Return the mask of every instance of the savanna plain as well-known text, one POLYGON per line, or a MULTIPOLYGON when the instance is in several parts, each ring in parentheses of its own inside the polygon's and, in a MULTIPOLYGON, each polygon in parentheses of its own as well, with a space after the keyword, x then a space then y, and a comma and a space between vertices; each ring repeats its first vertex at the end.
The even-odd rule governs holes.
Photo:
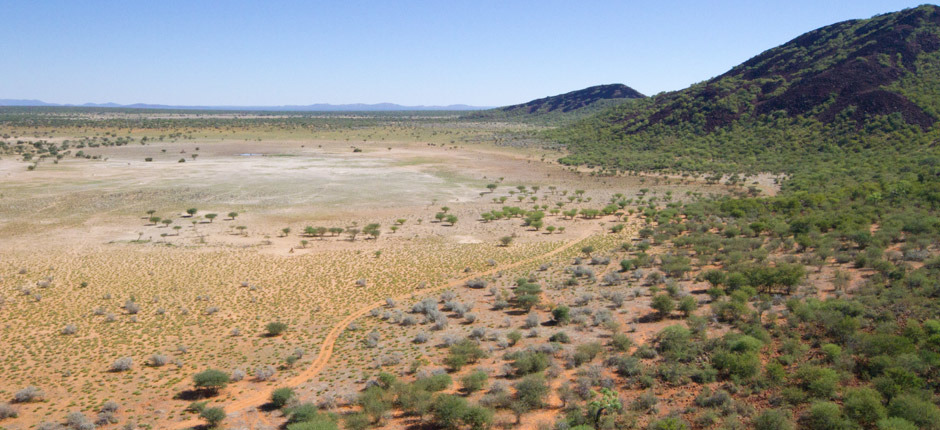
MULTIPOLYGON (((558 151, 503 143, 502 133, 526 131, 522 125, 452 121, 447 115, 403 116, 250 117, 245 115, 73 113, 24 113, 2 132, 9 148, 29 148, 0 158, 0 344, 0 396, 16 402, 16 417, 1 422, 5 428, 31 428, 42 423, 85 418, 102 426, 125 422, 157 429, 200 425, 199 412, 213 405, 225 409, 225 427, 272 428, 285 420, 266 408, 274 388, 291 388, 291 402, 330 402, 334 412, 350 413, 358 392, 380 373, 436 375, 444 369, 449 343, 474 334, 488 350, 509 349, 505 335, 550 314, 552 298, 507 308, 517 278, 540 272, 546 282, 561 283, 565 261, 581 256, 591 260, 591 247, 604 254, 589 276, 619 273, 619 259, 611 260, 615 249, 635 242, 639 223, 635 206, 646 200, 664 203, 747 189, 697 178, 647 175, 603 176, 557 164, 558 151), (222 370, 231 382, 216 391, 194 388, 193 375, 208 369, 222 370), (444 293, 448 312, 402 313, 416 304, 444 293), (45 118, 33 127, 25 118, 45 118)), ((606 311, 606 319, 627 324, 646 314, 644 301, 629 297, 631 305, 606 311)), ((498 354, 489 354, 476 369, 501 378, 498 354)), ((390 424, 409 426, 407 418, 387 416, 390 424)))

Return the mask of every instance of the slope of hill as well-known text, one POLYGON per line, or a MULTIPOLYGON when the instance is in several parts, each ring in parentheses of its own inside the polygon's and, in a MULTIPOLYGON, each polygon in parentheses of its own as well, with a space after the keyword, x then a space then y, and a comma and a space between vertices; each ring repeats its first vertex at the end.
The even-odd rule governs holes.
POLYGON ((617 106, 549 134, 552 139, 567 144, 573 154, 562 159, 564 163, 603 166, 614 170, 661 169, 727 172, 740 169, 792 172, 819 161, 837 163, 861 157, 873 162, 910 157, 913 163, 922 163, 925 156, 937 157, 937 121, 940 116, 940 7, 928 5, 866 19, 846 21, 811 31, 781 46, 766 51, 722 75, 680 91, 662 94, 641 102, 617 106))
POLYGON ((623 84, 609 84, 590 87, 558 95, 546 97, 515 105, 507 106, 469 114, 465 117, 476 119, 505 119, 547 121, 567 119, 571 120, 583 118, 609 107, 621 104, 628 100, 645 98, 646 96, 623 84))

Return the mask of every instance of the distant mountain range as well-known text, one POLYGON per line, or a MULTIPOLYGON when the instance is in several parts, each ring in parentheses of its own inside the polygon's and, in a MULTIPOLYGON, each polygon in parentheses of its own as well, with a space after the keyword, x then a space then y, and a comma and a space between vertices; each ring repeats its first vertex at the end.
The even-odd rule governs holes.
POLYGON ((294 112, 309 111, 398 111, 445 111, 449 110, 460 111, 480 110, 490 108, 459 104, 444 106, 407 106, 390 103, 366 104, 323 104, 268 106, 194 106, 150 104, 139 103, 131 104, 104 103, 64 104, 49 103, 39 100, 13 99, 0 99, 0 106, 27 106, 50 107, 81 107, 104 108, 145 109, 185 110, 218 110, 241 111, 290 111, 294 112))

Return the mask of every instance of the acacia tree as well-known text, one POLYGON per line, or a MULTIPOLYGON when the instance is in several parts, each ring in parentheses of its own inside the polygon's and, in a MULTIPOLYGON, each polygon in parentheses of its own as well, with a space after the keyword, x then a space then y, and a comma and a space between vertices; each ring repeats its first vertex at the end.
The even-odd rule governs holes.
POLYGON ((233 211, 228 213, 228 218, 229 216, 230 220, 235 220, 235 219, 238 215, 238 213, 233 211))
POLYGON ((660 318, 664 318, 668 316, 671 311, 675 308, 675 304, 672 298, 667 294, 661 294, 654 297, 651 303, 651 307, 656 310, 659 314, 660 318))
POLYGON ((193 217, 198 211, 198 209, 196 208, 190 208, 186 210, 186 213, 191 217, 193 217))
POLYGON ((367 225, 363 228, 362 232, 370 236, 374 239, 377 239, 381 233, 380 228, 380 224, 376 223, 367 225))
POLYGON ((216 369, 208 369, 193 376, 194 385, 197 389, 206 391, 211 394, 215 394, 221 389, 226 387, 230 380, 228 374, 216 369))
POLYGON ((205 215, 205 218, 209 219, 210 223, 214 222, 213 221, 218 215, 214 213, 210 213, 205 215))

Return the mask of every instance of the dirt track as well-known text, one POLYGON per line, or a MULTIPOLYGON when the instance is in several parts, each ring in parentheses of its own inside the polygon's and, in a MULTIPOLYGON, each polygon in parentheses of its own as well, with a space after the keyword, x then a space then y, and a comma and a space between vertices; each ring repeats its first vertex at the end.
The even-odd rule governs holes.
MULTIPOLYGON (((334 325, 324 340, 316 357, 309 367, 299 374, 285 381, 281 386, 297 386, 307 382, 317 376, 325 367, 331 358, 335 342, 352 322, 368 314, 371 310, 385 305, 385 300, 375 302, 356 311, 334 325)), ((509 264, 492 268, 487 271, 463 278, 457 279, 439 286, 419 291, 422 295, 441 290, 460 286, 473 278, 490 275, 551 257, 572 247, 597 232, 588 231, 577 238, 547 253, 509 264)), ((275 388, 270 387, 253 393, 225 406, 225 412, 230 415, 249 408, 263 405, 269 401, 271 394, 275 388)), ((200 425, 201 421, 197 419, 191 419, 174 424, 173 429, 185 429, 200 425)), ((410 291, 395 298, 397 300, 405 299, 416 293, 410 291)))

